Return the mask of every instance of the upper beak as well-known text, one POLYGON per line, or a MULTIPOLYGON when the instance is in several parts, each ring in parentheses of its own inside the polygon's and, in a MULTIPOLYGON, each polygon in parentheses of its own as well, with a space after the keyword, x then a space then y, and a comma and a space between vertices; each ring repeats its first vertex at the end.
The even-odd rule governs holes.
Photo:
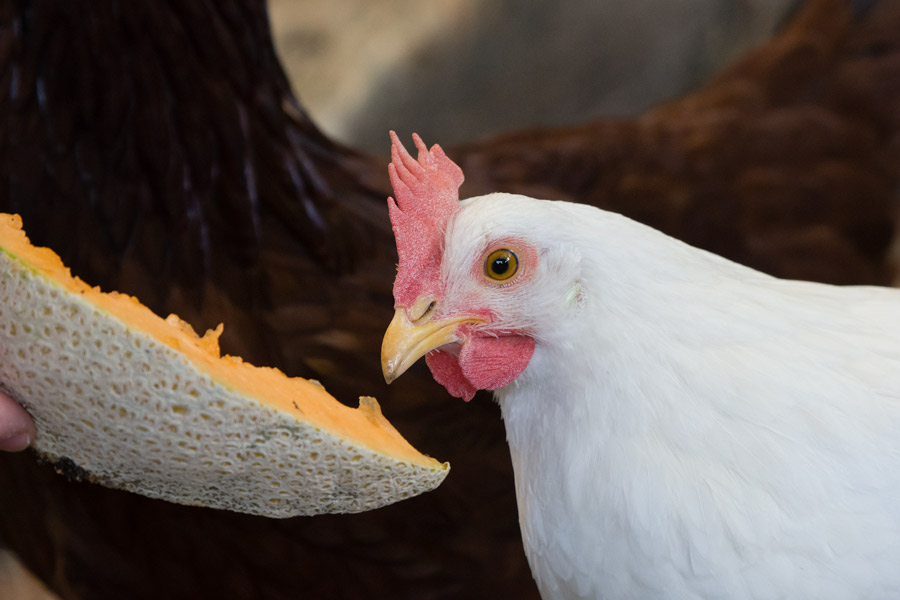
POLYGON ((449 317, 444 319, 431 319, 424 317, 414 322, 410 321, 403 307, 397 309, 383 339, 381 359, 384 378, 389 384, 401 375, 420 358, 429 352, 447 344, 462 340, 457 331, 462 324, 484 323, 484 319, 465 315, 449 317))

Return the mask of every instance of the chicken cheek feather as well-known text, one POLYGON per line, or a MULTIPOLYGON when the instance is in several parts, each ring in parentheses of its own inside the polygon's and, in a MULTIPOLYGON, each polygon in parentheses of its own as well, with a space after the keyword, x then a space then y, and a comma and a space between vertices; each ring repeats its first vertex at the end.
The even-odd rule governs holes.
POLYGON ((533 338, 523 335, 507 335, 498 337, 479 335, 466 337, 458 355, 445 350, 438 350, 427 355, 426 361, 435 380, 446 388, 451 395, 470 401, 478 389, 495 390, 510 384, 527 368, 534 351, 535 343, 533 338))

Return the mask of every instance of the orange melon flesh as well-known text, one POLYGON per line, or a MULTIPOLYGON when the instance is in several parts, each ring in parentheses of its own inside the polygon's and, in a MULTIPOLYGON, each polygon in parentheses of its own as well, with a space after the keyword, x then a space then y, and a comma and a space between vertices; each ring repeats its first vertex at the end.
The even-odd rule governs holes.
POLYGON ((221 356, 218 341, 223 325, 199 338, 190 325, 173 315, 163 320, 130 295, 103 292, 72 276, 53 250, 31 246, 18 215, 0 215, 0 384, 30 411, 39 429, 33 447, 51 460, 73 463, 97 482, 173 501, 280 517, 325 512, 355 512, 374 508, 435 488, 450 468, 415 450, 383 416, 374 398, 360 398, 360 408, 352 409, 335 400, 318 382, 286 376, 277 369, 253 366, 237 357, 221 356), (117 444, 137 446, 120 452, 97 441, 112 432, 117 444), (125 465, 120 455, 113 465, 97 452, 131 456, 125 465), (75 390, 74 409, 63 399, 75 390), (276 448, 272 438, 287 440, 276 448))

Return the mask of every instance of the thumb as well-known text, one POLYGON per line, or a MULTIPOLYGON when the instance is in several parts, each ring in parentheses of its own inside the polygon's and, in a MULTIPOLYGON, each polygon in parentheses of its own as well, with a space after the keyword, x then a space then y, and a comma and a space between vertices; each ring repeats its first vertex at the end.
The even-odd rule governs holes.
POLYGON ((24 408, 7 395, 0 391, 0 451, 17 451, 25 449, 34 438, 36 433, 34 423, 24 408))

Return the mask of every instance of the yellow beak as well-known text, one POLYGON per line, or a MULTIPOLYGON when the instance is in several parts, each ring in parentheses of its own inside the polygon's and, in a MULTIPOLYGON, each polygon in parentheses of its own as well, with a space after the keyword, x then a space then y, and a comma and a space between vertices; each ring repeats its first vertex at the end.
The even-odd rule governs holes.
POLYGON ((462 340, 457 331, 462 324, 484 323, 484 319, 470 316, 455 316, 444 319, 431 319, 424 317, 414 322, 410 321, 404 308, 398 308, 383 338, 381 358, 383 372, 386 382, 390 384, 401 375, 420 358, 429 352, 447 344, 462 340))

